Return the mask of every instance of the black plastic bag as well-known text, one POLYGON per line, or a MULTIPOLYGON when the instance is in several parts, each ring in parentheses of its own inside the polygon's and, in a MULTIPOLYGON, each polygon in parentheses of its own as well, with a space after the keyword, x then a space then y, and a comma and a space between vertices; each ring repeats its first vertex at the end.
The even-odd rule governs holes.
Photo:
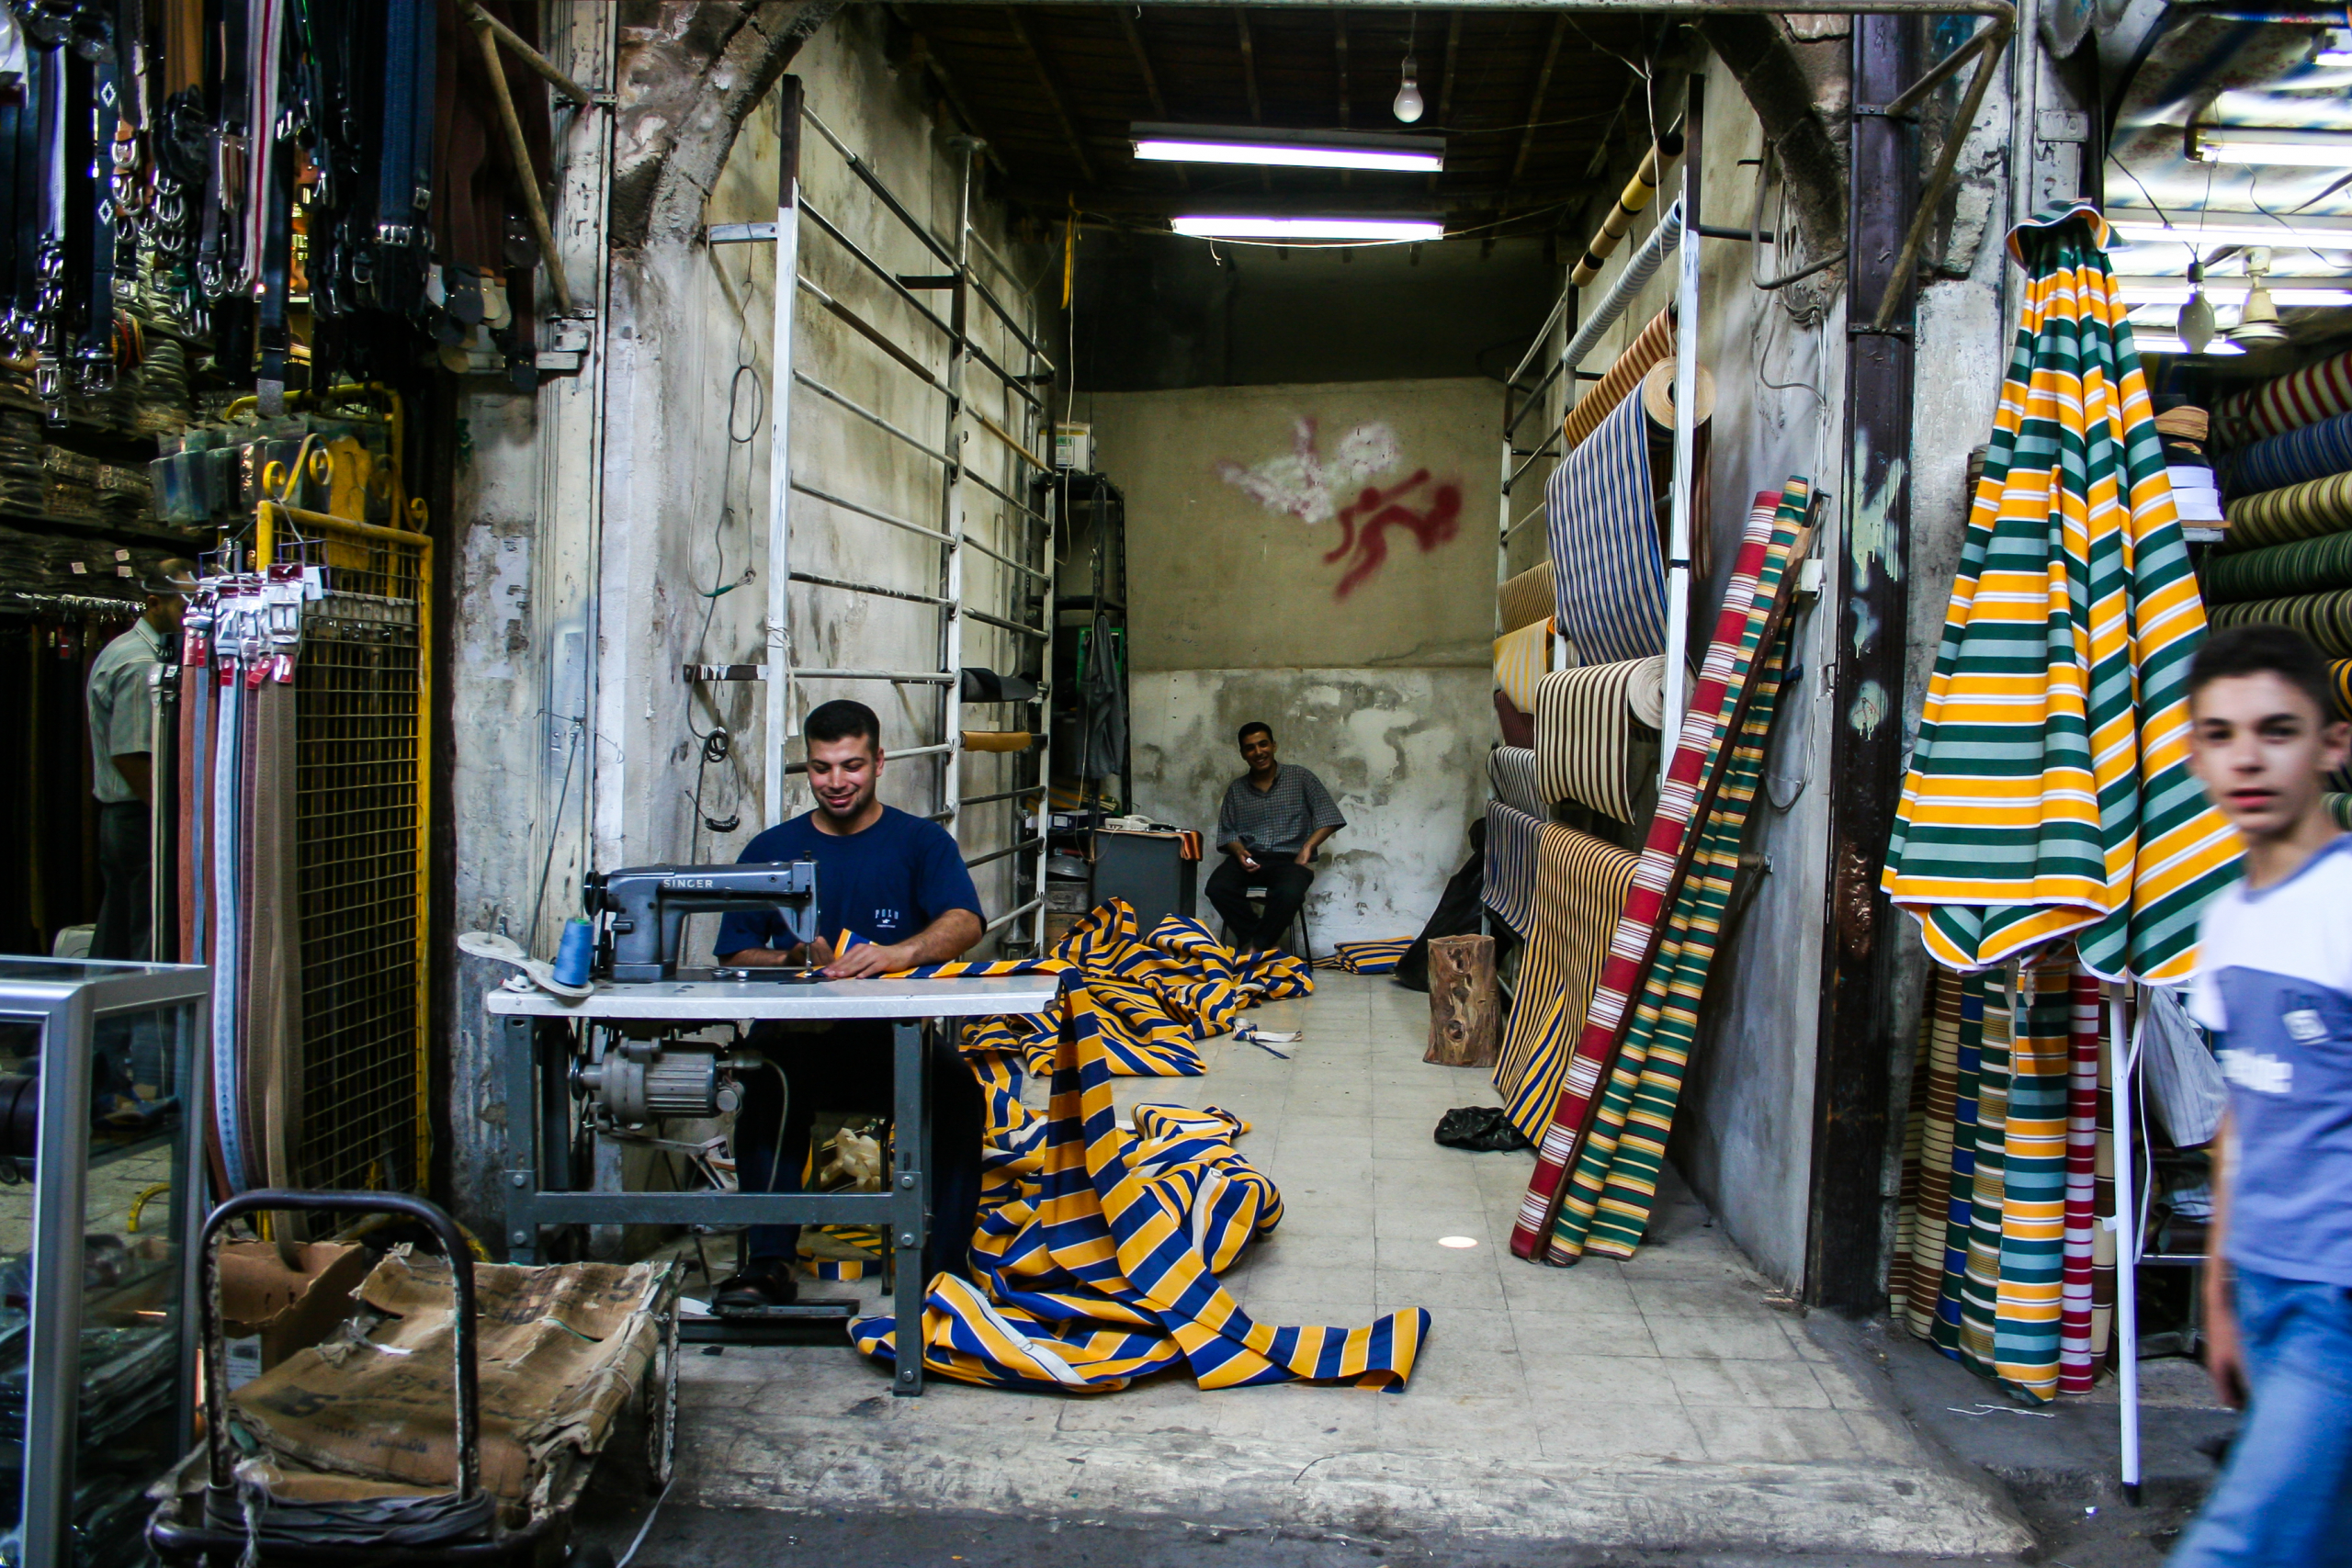
POLYGON ((1434 1132, 1434 1140, 1441 1145, 1480 1152, 1504 1152, 1529 1149, 1533 1145, 1512 1125, 1500 1107, 1475 1106, 1451 1109, 1442 1115, 1434 1132))

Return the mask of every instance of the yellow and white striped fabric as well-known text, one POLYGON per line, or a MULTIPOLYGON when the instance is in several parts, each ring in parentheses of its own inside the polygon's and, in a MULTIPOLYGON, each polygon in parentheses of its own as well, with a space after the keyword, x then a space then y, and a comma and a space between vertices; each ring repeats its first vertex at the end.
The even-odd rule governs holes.
POLYGON ((1535 707, 1539 684, 1549 667, 1549 643, 1554 625, 1548 615, 1545 618, 1508 633, 1494 642, 1494 682, 1521 712, 1532 714, 1535 707))
MULTIPOLYGON (((1273 1184, 1243 1159, 1233 1144, 1247 1123, 1218 1109, 1136 1106, 1131 1133, 1121 1129, 1101 1015, 1089 987, 1058 960, 1015 963, 944 964, 908 972, 904 979, 1045 972, 1061 973, 1050 1108, 1042 1118, 1020 1103, 1021 1053, 979 1032, 966 1038, 965 1055, 987 1091, 989 1118, 974 1278, 943 1273, 932 1280, 920 1334, 925 1368, 933 1374, 967 1382, 1039 1392, 1102 1393, 1181 1363, 1203 1389, 1312 1380, 1401 1390, 1430 1323, 1427 1310, 1409 1307, 1362 1327, 1277 1327, 1255 1322, 1216 1279, 1281 1219, 1282 1202, 1273 1184)), ((854 1322, 850 1337, 862 1351, 888 1364, 899 1352, 899 1325, 885 1315, 854 1322)))
POLYGON ((1883 879, 1883 890, 1917 919, 1937 961, 1962 969, 1986 967, 2073 936, 2086 967, 2102 977, 2177 983, 2193 967, 2197 916, 2234 873, 2236 840, 2188 773, 2186 670, 2206 626, 2124 303, 2103 250, 2107 227, 2095 209, 2080 203, 2050 212, 2010 234, 2010 248, 2028 272, 2023 310, 1883 879))
POLYGON ((1553 616, 1555 602, 1555 578, 1553 565, 1548 558, 1502 582, 1497 592, 1500 631, 1506 634, 1553 616))

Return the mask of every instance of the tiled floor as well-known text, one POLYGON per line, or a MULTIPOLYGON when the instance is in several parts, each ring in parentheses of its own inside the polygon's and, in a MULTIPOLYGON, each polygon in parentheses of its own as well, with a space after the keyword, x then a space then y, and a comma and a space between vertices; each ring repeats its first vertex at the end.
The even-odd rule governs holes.
POLYGON ((1427 999, 1374 978, 1320 974, 1315 997, 1261 1009, 1266 1025, 1306 1031, 1284 1060, 1231 1039, 1209 1043, 1204 1077, 1122 1082, 1119 1100, 1221 1105, 1250 1122, 1241 1151, 1277 1182, 1286 1208, 1282 1225, 1224 1278, 1258 1322, 1351 1324, 1408 1305, 1429 1308, 1433 1328, 1407 1393, 1391 1395, 1295 1385, 1204 1393, 1176 1375, 1098 1397, 1022 1396, 933 1382, 921 1401, 890 1400, 883 1376, 831 1348, 742 1351, 685 1359, 688 1479, 707 1503, 1145 1514, 1283 1516, 1308 1524, 1378 1517, 1395 1527, 1530 1538, 1656 1543, 1660 1517, 1685 1517, 1694 1537, 1820 1550, 2016 1551, 2023 1540, 2002 1508, 1934 1463, 1862 1379, 1823 1349, 1679 1187, 1638 1258, 1552 1269, 1513 1259, 1507 1239, 1532 1156, 1468 1153, 1438 1146, 1430 1134, 1444 1109, 1496 1100, 1485 1072, 1425 1066, 1427 999))

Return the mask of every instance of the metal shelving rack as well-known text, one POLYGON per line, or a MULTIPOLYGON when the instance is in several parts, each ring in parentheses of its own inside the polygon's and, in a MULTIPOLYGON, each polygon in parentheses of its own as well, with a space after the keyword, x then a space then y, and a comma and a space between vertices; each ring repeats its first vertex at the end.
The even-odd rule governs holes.
POLYGON ((1056 375, 1014 273, 973 223, 974 166, 981 142, 954 139, 961 167, 954 233, 941 236, 805 101, 797 77, 780 83, 784 125, 778 209, 774 224, 712 225, 709 243, 775 242, 779 289, 772 338, 772 378, 786 392, 770 397, 766 664, 754 670, 689 668, 688 678, 764 680, 766 820, 783 819, 786 776, 804 770, 786 754, 799 728, 796 687, 812 682, 936 689, 935 739, 888 750, 892 761, 937 758, 936 818, 956 831, 975 807, 1005 807, 1003 842, 974 849, 962 832, 967 867, 1016 860, 1012 906, 985 922, 988 933, 1006 932, 1028 916, 1026 944, 1042 946, 1054 616, 1051 605, 1055 518, 1045 503, 1052 427, 1043 391, 1056 375), (928 668, 821 668, 798 661, 817 639, 794 623, 789 585, 928 606, 936 612, 937 634, 928 668), (796 459, 796 426, 830 419, 879 429, 905 458, 937 470, 936 517, 927 522, 853 494, 796 459), (922 584, 892 584, 818 574, 792 565, 792 516, 815 505, 930 541, 937 549, 936 570, 922 584), (817 375, 796 355, 794 297, 805 297, 874 348, 881 365, 912 378, 937 412, 936 437, 906 427, 817 375), (1026 753, 1011 753, 1012 785, 964 794, 962 670, 970 663, 1037 681, 1036 698, 995 706, 1035 737, 1026 753), (860 245, 841 219, 811 203, 801 187, 802 128, 831 150, 888 220, 888 244, 860 245), (809 251, 849 264, 876 303, 868 305, 814 281, 802 269, 802 242, 814 236, 809 251), (906 250, 921 271, 900 271, 873 253, 906 250), (895 333, 876 321, 885 307, 910 327, 895 333))

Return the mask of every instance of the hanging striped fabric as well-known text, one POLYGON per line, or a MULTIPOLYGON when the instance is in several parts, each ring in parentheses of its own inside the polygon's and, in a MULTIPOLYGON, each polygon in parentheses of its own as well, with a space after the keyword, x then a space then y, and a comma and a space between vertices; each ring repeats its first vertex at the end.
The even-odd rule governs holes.
POLYGON ((2227 456, 2219 466, 2227 492, 2233 497, 2278 489, 2352 470, 2352 413, 2345 413, 2255 444, 2227 456))
POLYGON ((2073 935, 2094 974, 2171 983, 2193 967, 2198 913, 2235 874, 2237 838, 2188 771, 2187 668, 2206 625, 2123 301, 2103 250, 2105 221, 2079 203, 2013 231, 2010 249, 2028 270, 2025 302, 1881 886, 1919 921, 1933 957, 1951 967, 1985 967, 2073 935))
POLYGON ((1494 643, 1494 683, 1515 706, 1527 713, 1533 712, 1539 683, 1549 666, 1552 623, 1548 617, 1498 637, 1494 643))
POLYGON ((1539 684, 1534 716, 1539 794, 1546 801, 1573 800, 1620 821, 1634 821, 1638 782, 1633 775, 1636 686, 1654 686, 1662 692, 1663 656, 1653 659, 1584 667, 1546 675, 1539 684))
POLYGON ((2263 548, 2216 556, 2205 564, 2203 579, 2208 604, 2281 597, 2352 587, 2352 530, 2263 548))
POLYGON ((1538 771, 1536 754, 1532 748, 1496 746, 1488 753, 1488 771, 1492 797, 1532 817, 1545 816, 1547 808, 1537 784, 1538 771))
POLYGON ((1961 976, 1960 999, 1961 1018, 1955 1073, 1952 1167, 1942 1278, 1938 1286, 1936 1314, 1930 1337, 1938 1348, 1959 1359, 1969 1243, 1973 1227, 1984 1038, 1988 1003, 1986 978, 1981 972, 1961 976))
POLYGON ((1622 1259, 1633 1257, 1647 1227, 1690 1057, 1697 1041, 1699 1007, 1722 936, 1737 874, 1740 852, 1777 705, 1788 640, 1783 630, 1762 660, 1724 779, 1702 824, 1698 850, 1679 886, 1658 947, 1574 1171, 1565 1187, 1547 1247, 1547 1261, 1564 1264, 1587 1252, 1622 1259))
POLYGON ((2000 1255, 1995 1343, 1998 1374, 2002 1381, 2041 1401, 2055 1396, 2059 1382, 2064 1303, 2072 1079, 2074 953, 2062 945, 2049 959, 2020 969, 2005 1127, 2000 1255))
POLYGON ((1532 1141, 1541 1131, 1608 955, 1607 938, 1625 903, 1640 857, 1558 823, 1539 825, 1535 881, 1518 984, 1492 1077, 1509 1117, 1532 1141))
POLYGON ((1918 1337, 1929 1337, 1933 1332, 1950 1233, 1963 976, 1937 965, 1931 971, 1914 1075, 1902 1186, 1909 1201, 1898 1222, 1907 1246, 1897 1247, 1897 1268, 1890 1273, 1890 1308, 1918 1337))
POLYGON ((2312 538, 2352 529, 2352 473, 2343 473, 2242 497, 2229 502, 2223 510, 2228 525, 2224 547, 2231 552, 2312 538))
POLYGON ((1783 571, 1809 505, 1809 481, 1793 476, 1783 492, 1758 494, 1717 619, 1715 633, 1683 719, 1675 752, 1631 887, 1610 940, 1607 961, 1558 1078, 1560 1087, 1537 1139, 1537 1161, 1511 1236, 1515 1255, 1533 1259, 1544 1252, 1566 1174, 1573 1167, 1605 1072, 1627 1021, 1631 998, 1639 988, 1703 802, 1711 802, 1728 759, 1724 744, 1745 703, 1764 624, 1779 604, 1783 571))
POLYGON ((1577 648, 1581 663, 1600 663, 1645 658, 1662 652, 1667 625, 1664 566, 1659 547, 1645 413, 1637 399, 1628 399, 1555 468, 1545 487, 1546 513, 1555 580, 1556 625, 1577 648))
POLYGON ((2231 446, 2243 446, 2352 412, 2352 351, 2346 351, 2284 377, 2220 400, 2211 411, 2217 438, 2231 446))
POLYGON ((1328 956, 1315 961, 1315 968, 1337 968, 1346 973, 1357 975, 1382 975, 1393 973, 1414 942, 1413 937, 1338 943, 1328 956))
POLYGON ((1640 401, 1632 396, 1651 368, 1677 352, 1671 307, 1659 310, 1606 372, 1569 409, 1563 423, 1564 452, 1572 452, 1581 446, 1608 416, 1627 401, 1640 401))
POLYGON ((2097 1178, 2099 1054, 2104 1014, 2098 980, 2070 965, 2071 1017, 2069 1101, 2067 1125, 2064 1273, 2059 1389, 2064 1393, 2088 1393, 2104 1346, 2095 1346, 2093 1330, 2095 1252, 2098 1226, 2097 1178))
POLYGON ((1971 1187, 1964 1271, 1960 1285, 1960 1359, 1984 1375, 1997 1378, 1997 1329, 2000 1258, 2007 1151, 2006 1135, 2012 1000, 2009 993, 1988 989, 1978 1055, 1974 1170, 1971 1187))
POLYGON ((1498 590, 1498 631, 1506 634, 1538 621, 1552 618, 1555 596, 1552 564, 1547 558, 1505 581, 1498 590))
POLYGON ((1524 939, 1533 929, 1537 863, 1544 823, 1532 813, 1498 799, 1489 803, 1487 815, 1487 828, 1482 896, 1485 904, 1505 926, 1524 939))
MULTIPOLYGON (((1388 1314, 1364 1328, 1278 1327, 1255 1322, 1216 1279, 1282 1217, 1274 1185, 1243 1159, 1232 1143, 1247 1124, 1217 1109, 1136 1106, 1131 1134, 1119 1130, 1113 1068, 1089 986, 1057 960, 943 964, 907 972, 905 979, 1057 971, 1068 976, 1057 1009, 1050 1110, 1041 1118, 1002 1090, 1023 1066, 1019 1055, 967 1036, 965 1052, 989 1093, 991 1121, 972 1279, 944 1272, 932 1280, 919 1334, 924 1365, 932 1374, 981 1385, 1041 1392, 1104 1393, 1180 1364, 1204 1390, 1309 1380, 1401 1390, 1409 1376, 1430 1320, 1420 1307, 1388 1314)), ((899 1354, 899 1325, 887 1315, 853 1322, 849 1334, 860 1350, 888 1366, 899 1354)))
POLYGON ((2216 626, 2269 624, 2290 626, 2302 633, 2324 654, 2336 658, 2352 657, 2352 590, 2338 590, 2332 592, 2225 604, 2214 606, 2211 620, 2216 626))

